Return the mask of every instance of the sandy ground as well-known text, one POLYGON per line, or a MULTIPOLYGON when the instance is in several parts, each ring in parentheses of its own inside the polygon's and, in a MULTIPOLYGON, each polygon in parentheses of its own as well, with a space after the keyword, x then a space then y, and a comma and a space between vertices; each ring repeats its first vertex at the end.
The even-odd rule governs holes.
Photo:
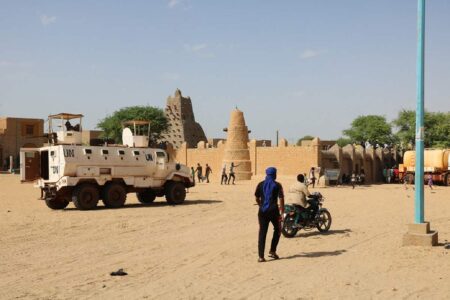
MULTIPOLYGON (((316 298, 327 299, 408 298, 445 299, 450 297, 450 252, 442 245, 450 240, 450 188, 438 187, 433 191, 426 189, 426 219, 431 221, 432 229, 438 230, 440 245, 432 248, 401 247, 402 237, 413 217, 413 192, 398 185, 376 185, 352 189, 348 187, 315 188, 326 197, 325 204, 333 216, 333 223, 329 234, 319 234, 317 230, 299 233, 294 239, 281 238, 278 251, 282 259, 257 264, 257 211, 253 195, 256 179, 250 182, 238 182, 236 186, 222 186, 218 183, 200 184, 191 190, 185 205, 169 206, 162 199, 149 206, 142 206, 131 193, 124 208, 115 210, 100 208, 93 211, 77 211, 71 203, 64 211, 53 211, 47 208, 44 202, 36 200, 40 192, 29 184, 20 184, 17 175, 0 175, 0 299, 149 299, 303 299, 316 298), (109 273, 122 267, 130 275, 122 277, 111 277, 109 273)), ((287 188, 293 182, 293 178, 283 177, 278 180, 287 188)), ((269 230, 268 244, 272 235, 269 230)))

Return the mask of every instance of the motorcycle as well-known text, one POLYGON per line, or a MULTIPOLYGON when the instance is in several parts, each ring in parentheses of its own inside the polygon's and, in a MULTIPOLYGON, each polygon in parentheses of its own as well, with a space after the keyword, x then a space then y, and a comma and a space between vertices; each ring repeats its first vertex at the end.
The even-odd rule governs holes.
POLYGON ((284 207, 284 212, 282 226, 282 233, 285 237, 290 238, 294 237, 300 229, 304 229, 306 231, 316 228, 321 232, 326 232, 330 229, 332 220, 331 214, 329 212, 326 208, 322 208, 324 198, 318 191, 310 195, 307 201, 309 205, 306 209, 301 210, 298 206, 291 204, 286 204, 284 207))

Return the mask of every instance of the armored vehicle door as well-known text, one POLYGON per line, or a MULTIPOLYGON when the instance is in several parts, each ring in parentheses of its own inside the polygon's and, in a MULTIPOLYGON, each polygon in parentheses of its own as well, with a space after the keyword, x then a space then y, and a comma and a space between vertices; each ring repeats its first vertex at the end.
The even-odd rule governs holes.
POLYGON ((21 149, 20 156, 20 174, 22 182, 27 182, 34 181, 40 178, 40 151, 33 149, 21 149))
POLYGON ((167 157, 165 152, 163 151, 156 151, 156 164, 157 168, 156 175, 158 177, 165 177, 168 175, 166 170, 167 168, 167 157))

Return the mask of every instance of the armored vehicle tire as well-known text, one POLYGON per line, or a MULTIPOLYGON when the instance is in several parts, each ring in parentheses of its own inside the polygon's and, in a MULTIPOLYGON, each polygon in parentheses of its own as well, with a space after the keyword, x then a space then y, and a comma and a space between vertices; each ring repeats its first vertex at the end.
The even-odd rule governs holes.
POLYGON ((139 202, 140 202, 144 204, 149 204, 153 202, 156 198, 157 195, 156 194, 153 190, 149 189, 146 190, 142 192, 137 192, 136 194, 139 202))
POLYGON ((69 202, 67 199, 58 197, 59 198, 57 198, 53 200, 45 200, 47 206, 52 209, 55 210, 60 210, 65 208, 68 206, 69 202))
POLYGON ((180 182, 170 182, 166 187, 166 201, 170 204, 181 204, 184 202, 186 195, 186 190, 184 184, 180 182))
POLYGON ((126 200, 127 194, 126 190, 122 184, 118 183, 111 183, 107 185, 106 185, 104 189, 103 190, 103 202, 106 207, 111 208, 119 208, 123 206, 125 204, 126 200))
POLYGON ((88 210, 93 209, 97 206, 99 199, 99 193, 98 188, 93 184, 85 183, 80 185, 75 188, 72 196, 72 200, 76 208, 83 210, 88 210))

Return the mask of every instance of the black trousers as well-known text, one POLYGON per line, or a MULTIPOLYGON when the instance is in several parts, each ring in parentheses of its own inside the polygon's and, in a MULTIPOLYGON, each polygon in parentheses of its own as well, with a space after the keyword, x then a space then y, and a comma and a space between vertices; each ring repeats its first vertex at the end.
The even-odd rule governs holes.
POLYGON ((226 184, 227 184, 228 176, 226 174, 222 174, 221 180, 221 184, 225 183, 226 184))
POLYGON ((235 174, 234 173, 230 173, 229 176, 228 180, 228 184, 230 184, 231 178, 233 178, 233 182, 232 182, 234 185, 235 181, 235 174))
POLYGON ((269 224, 272 223, 274 230, 270 250, 270 252, 276 252, 277 246, 280 238, 281 232, 280 225, 281 227, 280 220, 280 215, 278 209, 274 209, 266 212, 258 211, 259 227, 259 232, 258 247, 259 257, 264 257, 264 253, 267 233, 268 232, 269 224))

